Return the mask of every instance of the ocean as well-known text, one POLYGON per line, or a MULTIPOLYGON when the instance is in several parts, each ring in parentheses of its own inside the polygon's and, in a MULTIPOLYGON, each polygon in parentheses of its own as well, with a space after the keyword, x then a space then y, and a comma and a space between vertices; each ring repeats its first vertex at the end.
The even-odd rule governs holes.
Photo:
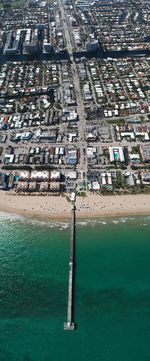
POLYGON ((75 288, 75 320, 77 327, 74 332, 64 331, 63 325, 66 320, 68 280, 69 242, 69 224, 61 222, 46 222, 0 213, 0 361, 135 361, 150 361, 150 216, 132 217, 101 218, 93 220, 78 221, 76 237, 76 265, 75 288))

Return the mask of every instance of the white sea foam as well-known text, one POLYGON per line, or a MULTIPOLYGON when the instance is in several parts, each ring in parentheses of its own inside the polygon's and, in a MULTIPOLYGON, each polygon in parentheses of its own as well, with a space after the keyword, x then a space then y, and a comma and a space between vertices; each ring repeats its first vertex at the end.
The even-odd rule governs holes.
POLYGON ((61 226, 63 230, 64 229, 67 229, 69 226, 69 224, 65 224, 61 226))
POLYGON ((22 216, 14 214, 2 212, 0 212, 0 222, 8 221, 10 222, 16 220, 23 220, 26 219, 22 216))
MULTIPOLYGON (((150 215, 144 215, 140 217, 133 217, 129 216, 121 217, 106 217, 92 218, 88 218, 77 220, 76 224, 77 226, 86 227, 86 226, 95 227, 98 225, 106 226, 108 224, 112 225, 112 223, 117 225, 119 223, 130 223, 128 224, 134 223, 140 226, 145 226, 149 224, 150 219, 150 215)), ((63 230, 67 230, 70 226, 70 222, 49 220, 45 220, 27 217, 26 216, 22 216, 15 214, 0 212, 0 223, 19 222, 26 224, 29 224, 35 226, 40 226, 52 228, 56 228, 62 231, 63 230)))
POLYGON ((37 226, 43 226, 51 228, 60 228, 65 229, 69 227, 69 223, 65 222, 49 221, 37 220, 39 219, 25 218, 24 216, 24 219, 25 223, 29 223, 30 225, 37 226))
POLYGON ((77 223, 77 224, 83 226, 85 226, 89 223, 86 221, 80 221, 78 222, 77 223))
POLYGON ((144 216, 142 219, 145 221, 150 221, 150 216, 144 216))

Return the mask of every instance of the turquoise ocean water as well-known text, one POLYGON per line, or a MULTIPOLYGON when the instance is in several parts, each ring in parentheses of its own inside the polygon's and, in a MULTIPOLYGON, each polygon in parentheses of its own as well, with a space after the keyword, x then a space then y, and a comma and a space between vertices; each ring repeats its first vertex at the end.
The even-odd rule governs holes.
POLYGON ((64 223, 36 221, 1 213, 0 218, 0 361, 136 361, 150 361, 150 216, 112 218, 78 222, 76 240, 76 277, 75 300, 75 320, 77 324, 76 332, 65 332, 62 327, 66 317, 68 278, 69 237, 69 225, 64 223))

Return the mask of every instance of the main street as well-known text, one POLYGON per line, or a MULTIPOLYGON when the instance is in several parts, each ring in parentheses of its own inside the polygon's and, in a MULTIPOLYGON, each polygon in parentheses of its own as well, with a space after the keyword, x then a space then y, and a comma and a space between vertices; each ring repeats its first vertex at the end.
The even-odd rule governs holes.
POLYGON ((84 107, 82 99, 81 89, 79 77, 76 63, 75 63, 73 55, 73 50, 70 33, 68 24, 68 20, 65 13, 64 5, 63 0, 59 0, 60 11, 62 16, 63 28, 69 54, 71 63, 71 67, 73 79, 76 95, 77 107, 77 111, 79 116, 78 129, 79 140, 80 158, 80 162, 78 165, 78 169, 81 173, 81 175, 85 172, 87 171, 87 163, 85 159, 84 152, 84 148, 86 148, 86 143, 84 139, 85 137, 85 128, 86 124, 84 107))

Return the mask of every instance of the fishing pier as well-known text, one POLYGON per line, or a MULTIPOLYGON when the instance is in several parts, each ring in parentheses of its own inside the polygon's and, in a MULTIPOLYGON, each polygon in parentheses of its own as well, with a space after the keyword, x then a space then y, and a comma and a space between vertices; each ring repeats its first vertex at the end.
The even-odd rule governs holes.
POLYGON ((64 330, 74 330, 75 328, 75 326, 73 314, 73 310, 74 298, 73 300, 74 292, 74 262, 75 254, 74 256, 75 248, 75 193, 72 193, 71 196, 71 223, 70 242, 70 248, 69 267, 69 276, 68 295, 67 315, 67 322, 64 323, 64 330))

